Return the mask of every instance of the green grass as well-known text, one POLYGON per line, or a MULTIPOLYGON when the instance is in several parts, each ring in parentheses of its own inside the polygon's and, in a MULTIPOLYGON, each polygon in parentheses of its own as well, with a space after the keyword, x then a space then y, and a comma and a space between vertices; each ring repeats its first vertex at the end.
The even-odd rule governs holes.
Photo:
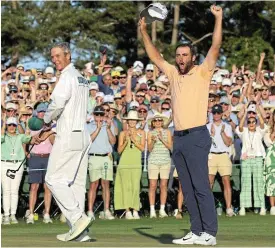
MULTIPOLYGON (((80 247, 162 247, 176 247, 171 242, 173 238, 177 238, 188 232, 189 226, 189 217, 185 215, 183 220, 177 220, 172 217, 164 219, 154 219, 144 218, 140 220, 132 220, 118 219, 111 221, 106 221, 97 219, 90 230, 90 235, 94 240, 90 243, 66 242, 57 241, 56 234, 64 233, 68 231, 67 225, 55 220, 53 224, 45 224, 41 222, 41 219, 33 225, 27 225, 22 219, 18 225, 2 226, 2 247, 80 247)), ((218 246, 243 246, 247 247, 264 246, 275 246, 275 217, 270 215, 260 216, 251 213, 244 217, 239 216, 230 218, 223 216, 219 217, 219 229, 217 237, 218 246)))

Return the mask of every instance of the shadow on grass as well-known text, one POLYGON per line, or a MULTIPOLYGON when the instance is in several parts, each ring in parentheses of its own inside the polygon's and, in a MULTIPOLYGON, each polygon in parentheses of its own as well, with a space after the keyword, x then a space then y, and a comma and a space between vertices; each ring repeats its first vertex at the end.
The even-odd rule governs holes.
MULTIPOLYGON (((132 229, 134 230, 138 233, 144 236, 155 240, 162 244, 172 244, 172 240, 176 238, 178 237, 176 237, 171 234, 161 234, 156 236, 148 233, 145 231, 143 230, 149 230, 153 228, 143 227, 145 228, 136 228, 132 229)), ((185 233, 186 233, 190 230, 184 229, 185 233)))

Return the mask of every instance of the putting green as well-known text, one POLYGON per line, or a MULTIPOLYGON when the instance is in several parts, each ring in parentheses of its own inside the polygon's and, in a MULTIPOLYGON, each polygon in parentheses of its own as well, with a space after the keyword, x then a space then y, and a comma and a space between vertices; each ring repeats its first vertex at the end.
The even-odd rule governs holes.
MULTIPOLYGON (((90 230, 90 235, 93 240, 89 243, 67 242, 61 242, 56 240, 56 234, 64 233, 68 231, 67 225, 62 223, 56 219, 53 224, 44 224, 41 220, 36 221, 34 225, 27 225, 23 220, 19 220, 19 225, 2 226, 2 247, 89 247, 158 247, 163 246, 178 247, 170 243, 173 238, 177 238, 188 232, 189 224, 189 217, 186 215, 183 220, 177 220, 173 217, 169 217, 164 219, 155 219, 143 218, 140 220, 132 220, 118 219, 111 221, 97 219, 90 230)), ((241 246, 245 247, 266 246, 275 246, 275 216, 265 215, 267 216, 261 216, 250 213, 243 217, 238 216, 230 218, 223 216, 219 216, 219 231, 217 236, 218 246, 241 246)))

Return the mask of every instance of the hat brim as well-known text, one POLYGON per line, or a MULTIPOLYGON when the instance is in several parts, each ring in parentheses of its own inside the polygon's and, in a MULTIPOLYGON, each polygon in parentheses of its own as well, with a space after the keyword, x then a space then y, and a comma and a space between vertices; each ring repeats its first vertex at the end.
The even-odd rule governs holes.
POLYGON ((153 22, 157 20, 162 21, 164 20, 155 17, 151 17, 151 14, 150 16, 148 9, 149 11, 149 8, 153 6, 150 5, 148 6, 140 12, 140 18, 141 20, 144 16, 145 17, 145 21, 147 24, 151 24, 153 22))
POLYGON ((144 119, 140 118, 132 118, 124 117, 121 119, 126 120, 132 120, 141 121, 144 119))
POLYGON ((169 118, 164 116, 155 116, 149 119, 148 120, 147 122, 149 126, 150 125, 153 123, 151 122, 155 120, 153 119, 161 119, 159 118, 163 119, 163 125, 166 126, 168 124, 169 118))
POLYGON ((105 112, 103 111, 94 111, 93 114, 105 114, 105 112))

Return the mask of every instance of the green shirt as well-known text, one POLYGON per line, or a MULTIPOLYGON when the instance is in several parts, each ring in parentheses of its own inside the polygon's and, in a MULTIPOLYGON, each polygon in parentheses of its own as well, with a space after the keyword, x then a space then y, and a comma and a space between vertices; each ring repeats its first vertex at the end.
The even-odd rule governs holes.
POLYGON ((4 134, 6 135, 1 135, 1 151, 2 149, 1 156, 1 160, 24 160, 25 156, 25 153, 22 145, 23 143, 25 144, 29 143, 32 137, 30 135, 22 134, 18 134, 14 136, 10 136, 9 134, 4 134))

